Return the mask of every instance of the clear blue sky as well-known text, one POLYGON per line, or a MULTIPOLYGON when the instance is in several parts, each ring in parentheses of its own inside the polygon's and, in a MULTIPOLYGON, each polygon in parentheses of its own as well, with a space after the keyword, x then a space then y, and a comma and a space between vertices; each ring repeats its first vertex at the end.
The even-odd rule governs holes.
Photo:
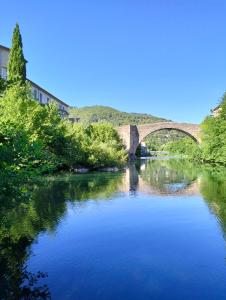
POLYGON ((226 88, 226 0, 63 0, 41 0, 37 1, 25 0, 10 0, 1 2, 0 23, 0 43, 10 47, 12 30, 16 22, 19 22, 24 44, 24 52, 28 62, 28 77, 70 104, 76 106, 82 106, 98 104, 111 106, 124 111, 133 112, 144 112, 178 121, 193 122, 200 122, 219 101, 226 88))

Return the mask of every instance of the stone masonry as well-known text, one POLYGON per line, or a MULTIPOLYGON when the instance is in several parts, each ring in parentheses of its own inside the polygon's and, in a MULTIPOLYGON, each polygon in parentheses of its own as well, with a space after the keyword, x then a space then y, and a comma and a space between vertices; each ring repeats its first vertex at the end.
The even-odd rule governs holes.
POLYGON ((196 124, 183 123, 165 122, 157 122, 159 123, 155 123, 140 125, 128 125, 122 126, 117 128, 119 135, 123 141, 129 154, 130 158, 134 158, 135 156, 136 150, 138 146, 144 138, 150 134, 160 130, 167 129, 172 129, 177 130, 183 132, 189 136, 198 143, 200 143, 201 139, 200 134, 200 125, 196 124))

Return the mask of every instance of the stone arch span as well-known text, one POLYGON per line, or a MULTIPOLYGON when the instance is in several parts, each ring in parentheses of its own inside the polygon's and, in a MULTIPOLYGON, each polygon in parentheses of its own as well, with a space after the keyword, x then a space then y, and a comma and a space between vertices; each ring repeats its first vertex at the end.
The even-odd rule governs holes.
POLYGON ((159 122, 157 123, 146 124, 140 125, 128 125, 122 126, 117 128, 117 130, 124 143, 129 154, 131 158, 135 157, 136 150, 138 146, 143 139, 150 134, 155 132, 158 131, 166 129, 172 130, 172 129, 180 131, 186 134, 192 138, 198 143, 200 143, 200 125, 196 124, 185 123, 165 122, 159 122))

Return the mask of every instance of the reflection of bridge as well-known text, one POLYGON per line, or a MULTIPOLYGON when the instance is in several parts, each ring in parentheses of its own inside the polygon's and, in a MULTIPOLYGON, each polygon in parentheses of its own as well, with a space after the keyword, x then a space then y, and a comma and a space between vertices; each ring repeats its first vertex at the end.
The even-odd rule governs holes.
POLYGON ((198 183, 199 182, 195 181, 187 185, 182 188, 179 188, 174 190, 166 187, 161 189, 154 186, 152 186, 147 182, 142 179, 143 178, 139 176, 139 182, 137 190, 138 192, 140 191, 145 194, 156 195, 176 195, 178 196, 183 195, 187 196, 196 195, 198 194, 198 183))
POLYGON ((198 195, 199 193, 199 178, 194 181, 176 189, 172 189, 167 187, 167 185, 162 185, 164 186, 160 187, 147 181, 142 178, 142 171, 140 175, 136 170, 135 164, 130 164, 128 168, 127 167, 125 175, 123 178, 123 182, 122 182, 120 190, 125 193, 130 192, 140 192, 144 194, 151 195, 162 195, 183 196, 181 195, 187 196, 198 195))
POLYGON ((200 126, 196 124, 181 123, 167 122, 160 122, 156 123, 140 125, 127 125, 117 128, 117 130, 120 136, 124 142, 127 149, 129 153, 130 157, 134 157, 138 146, 144 138, 150 134, 160 130, 168 129, 172 129, 180 131, 186 134, 192 138, 197 142, 199 143, 200 141, 200 126))

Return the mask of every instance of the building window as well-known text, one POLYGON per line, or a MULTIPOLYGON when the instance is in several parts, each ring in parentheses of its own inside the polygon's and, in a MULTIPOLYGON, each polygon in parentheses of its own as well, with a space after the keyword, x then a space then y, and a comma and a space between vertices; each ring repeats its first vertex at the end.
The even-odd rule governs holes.
POLYGON ((42 93, 40 93, 39 98, 41 104, 42 102, 42 93))
POLYGON ((50 100, 49 96, 48 98, 47 96, 47 104, 49 104, 50 100))
POLYGON ((37 91, 38 90, 34 89, 33 94, 34 94, 34 98, 37 99, 37 91))
POLYGON ((0 74, 3 79, 7 79, 7 68, 3 67, 1 69, 1 74, 0 74))

